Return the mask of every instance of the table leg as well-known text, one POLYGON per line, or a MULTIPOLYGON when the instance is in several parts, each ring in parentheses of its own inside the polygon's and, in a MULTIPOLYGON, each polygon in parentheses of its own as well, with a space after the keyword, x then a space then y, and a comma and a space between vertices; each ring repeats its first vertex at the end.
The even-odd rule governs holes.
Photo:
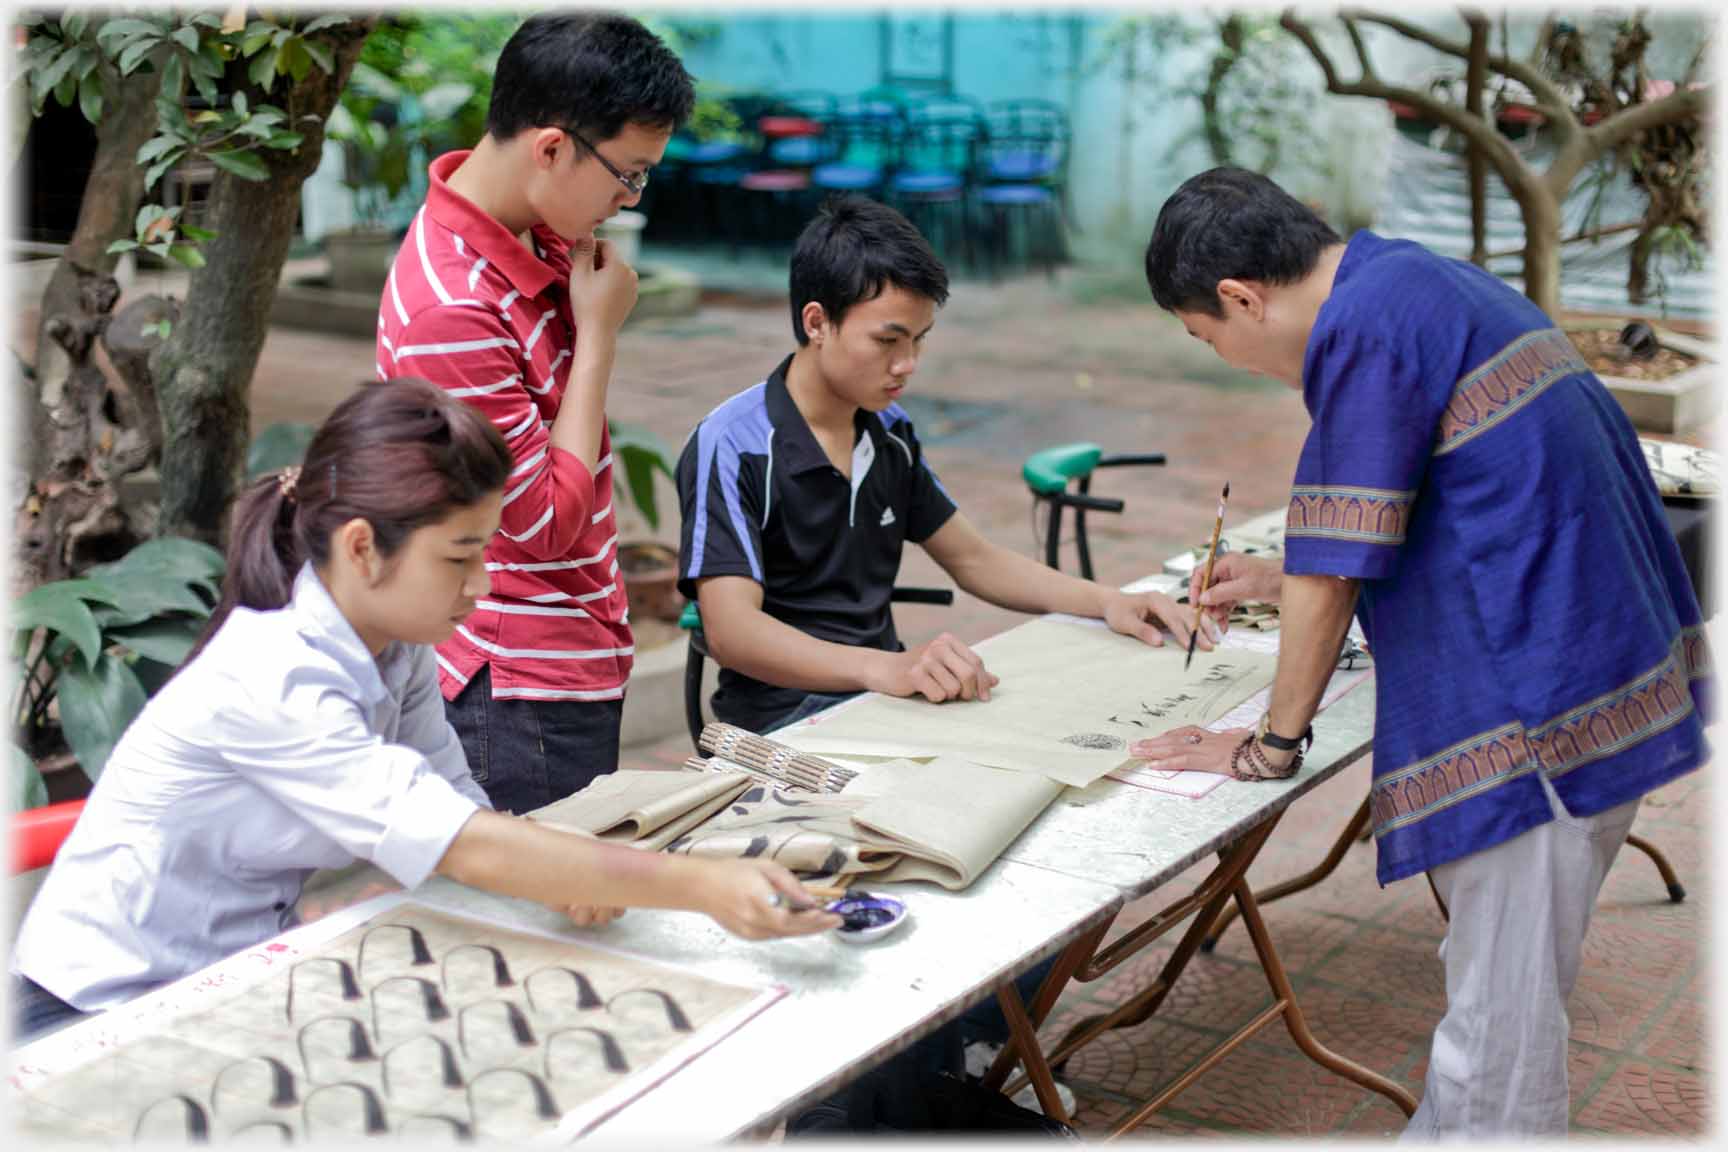
MULTIPOLYGON (((1311 1034, 1262 918, 1245 874, 1279 820, 1274 815, 1220 853, 1220 861, 1195 892, 1086 958, 1082 949, 1098 944, 1108 924, 1071 945, 1035 1000, 1035 1007, 1047 1010, 1070 973, 1084 982, 1100 977, 1191 914, 1193 920, 1155 980, 1114 1011, 1082 1020, 1047 1054, 1037 1047, 1034 1022, 1026 1018, 1012 987, 1004 989, 1014 1000, 998 992, 1014 1035, 985 1081, 994 1088, 1025 1052, 1027 1073, 1003 1089, 1011 1094, 1030 1081, 1044 1103, 1041 1083, 1075 1051, 1107 1031, 1142 1023, 1156 1012, 1197 950, 1208 926, 1216 922, 1224 902, 1234 897, 1276 1000, 1113 1129, 1112 1137, 1134 1130, 1253 1035, 1281 1017, 1301 1052, 1323 1066, 1393 1100, 1408 1116, 1415 1112, 1415 1098, 1398 1084, 1328 1049, 1311 1034), (1017 1016, 1025 1027, 1014 1027, 1017 1016)), ((1356 833, 1353 828, 1342 839, 1347 846, 1356 833)))
POLYGON ((1650 858, 1657 868, 1666 887, 1671 902, 1679 903, 1684 901, 1685 891, 1674 868, 1658 847, 1650 841, 1635 835, 1628 835, 1626 844, 1642 852, 1650 858))
MULTIPOLYGON (((1064 950, 1040 987, 1028 1011, 1034 1042, 1030 1047, 1020 1043, 1020 1037, 1012 1035, 983 1078, 982 1085, 990 1090, 999 1090, 1012 1070, 1020 1062, 1019 1051, 1033 1051, 1033 1062, 1043 1063, 1043 1054, 1035 1045, 1035 1032, 1047 1017, 1065 987, 1083 963, 1093 955, 1115 918, 1111 915, 1064 950)), ((1017 990, 1011 982, 998 991, 1014 992, 1018 1002, 1017 990)))
MULTIPOLYGON (((1323 860, 1314 868, 1296 877, 1275 884, 1255 894, 1256 901, 1263 906, 1289 895, 1313 887, 1331 875, 1352 845, 1366 838, 1369 832, 1369 803, 1366 798, 1336 839, 1323 860)), ((1210 953, 1238 914, 1235 905, 1225 907, 1201 944, 1202 951, 1210 953)))
POLYGON ((1034 1027, 1027 1015, 1017 989, 1011 982, 998 989, 997 998, 1010 1029, 1012 1046, 1029 1054, 1026 1064, 1027 1071, 1044 1116, 1066 1124, 1068 1117, 1060 1102, 1049 1065, 1041 1056, 1034 1027))
POLYGON ((1263 970, 1274 993, 1283 1008, 1282 1014, 1291 1036, 1306 1055, 1321 1065, 1390 1099, 1409 1117, 1414 1114, 1418 1103, 1411 1093, 1393 1081, 1328 1049, 1312 1035, 1285 971, 1272 943, 1252 892, 1245 882, 1239 885, 1236 895, 1245 925, 1253 942, 1263 970))

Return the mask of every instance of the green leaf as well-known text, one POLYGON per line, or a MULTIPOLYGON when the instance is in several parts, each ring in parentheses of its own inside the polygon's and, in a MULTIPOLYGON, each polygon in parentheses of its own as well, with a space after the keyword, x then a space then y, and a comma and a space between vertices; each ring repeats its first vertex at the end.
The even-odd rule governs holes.
POLYGON ((144 250, 164 259, 168 257, 170 248, 170 244, 165 241, 157 241, 159 242, 149 243, 144 245, 144 250))
MULTIPOLYGON (((35 76, 33 83, 38 83, 43 91, 58 93, 60 84, 64 82, 73 69, 74 64, 78 64, 78 50, 74 48, 67 48, 35 76)), ((66 104, 66 100, 60 100, 60 104, 66 104)))
POLYGON ((162 618, 124 627, 116 627, 110 631, 109 637, 138 655, 176 668, 185 658, 204 630, 205 622, 197 619, 175 618, 162 618))
POLYGON ((28 633, 40 626, 65 637, 77 648, 88 666, 96 660, 102 648, 101 633, 89 602, 115 604, 119 598, 115 590, 108 582, 98 579, 73 579, 42 584, 14 601, 12 608, 12 629, 28 633))
POLYGON ((44 780, 33 759, 15 744, 10 744, 10 765, 8 787, 8 800, 12 813, 45 806, 49 801, 48 791, 44 780))
POLYGON ((61 16, 60 24, 64 37, 68 40, 78 40, 82 38, 87 27, 88 21, 88 13, 81 11, 73 11, 61 16))
POLYGON ((145 705, 146 699, 142 685, 125 661, 109 653, 103 653, 93 670, 74 663, 61 670, 56 682, 61 725, 67 741, 87 776, 93 781, 98 779, 120 737, 145 705))
POLYGON ((145 192, 153 188, 164 173, 174 166, 183 154, 183 149, 177 148, 154 164, 145 173, 145 192))
POLYGON ((265 142, 265 146, 277 150, 290 150, 298 147, 304 141, 304 134, 296 132, 273 133, 265 142))
POLYGON ((99 71, 92 71, 84 75, 79 86, 80 109, 86 120, 93 125, 100 122, 104 102, 101 77, 99 71))
POLYGON ((241 49, 242 56, 248 58, 252 57, 270 41, 272 34, 268 31, 260 33, 249 33, 242 42, 241 49))
POLYGON ((117 64, 122 75, 130 75, 147 59, 157 46, 157 41, 140 38, 123 49, 118 57, 117 64))
POLYGON ((252 182, 262 182, 268 180, 270 174, 267 165, 255 155, 249 152, 226 151, 209 153, 208 159, 214 164, 240 178, 252 182))
POLYGON ((105 251, 110 254, 118 254, 137 249, 140 245, 134 240, 126 239, 124 240, 117 240, 109 244, 105 251))
POLYGON ((182 26, 171 32, 171 38, 189 53, 197 53, 199 49, 199 36, 195 28, 182 26))
POLYGON ((641 426, 615 423, 608 426, 614 458, 622 464, 629 500, 639 511, 652 530, 658 530, 658 512, 654 481, 655 473, 662 473, 671 477, 665 446, 651 431, 641 426))
POLYGON ((232 97, 231 104, 236 114, 243 119, 249 116, 250 112, 249 105, 245 93, 237 90, 232 97))
POLYGON ((179 229, 187 238, 200 242, 206 242, 218 238, 218 233, 207 229, 191 225, 184 225, 179 229))
POLYGON ((194 85, 202 99, 207 103, 216 103, 220 97, 214 77, 195 71, 192 78, 194 85))
POLYGON ((305 423, 279 422, 267 426, 252 441, 248 450, 246 469, 248 483, 264 475, 301 463, 315 431, 314 426, 305 423))
POLYGON ((475 90, 472 85, 460 82, 447 82, 432 87, 419 97, 421 111, 426 121, 433 122, 443 121, 453 117, 473 95, 475 90))
POLYGON ((120 18, 105 21, 96 34, 99 44, 112 39, 145 34, 159 36, 162 30, 159 26, 144 20, 133 18, 120 18))
POLYGON ((269 88, 275 76, 280 52, 278 48, 273 47, 254 57, 248 67, 248 78, 255 85, 264 89, 269 88))
POLYGON ((80 77, 76 71, 72 70, 65 73, 54 86, 53 93, 56 100, 61 106, 70 107, 77 95, 80 77))
POLYGON ((313 63, 304 41, 294 37, 281 46, 282 70, 286 71, 296 84, 302 82, 310 72, 313 63))
POLYGON ((208 261, 196 246, 182 243, 172 245, 168 252, 168 257, 190 269, 195 270, 204 267, 208 261))
MULTIPOLYGON (((184 69, 183 58, 177 54, 172 54, 163 67, 163 75, 161 83, 161 89, 174 111, 179 112, 178 99, 184 80, 184 69)), ((172 122, 164 117, 162 123, 172 122)))
POLYGON ((316 18, 301 29, 301 34, 305 36, 335 26, 348 23, 351 18, 345 15, 333 14, 327 14, 316 18))
POLYGON ((150 540, 135 547, 119 560, 92 568, 89 575, 102 581, 106 587, 118 591, 122 582, 117 577, 129 578, 141 574, 158 572, 177 576, 186 582, 208 587, 214 591, 227 567, 222 552, 207 544, 187 537, 167 536, 150 540))
POLYGON ((167 135, 158 135, 145 142, 139 149, 135 157, 136 162, 140 164, 147 164, 165 154, 176 146, 177 141, 174 137, 167 135))
POLYGON ((329 46, 317 41, 302 39, 299 42, 303 50, 324 73, 329 74, 333 73, 335 69, 335 61, 334 54, 329 46))

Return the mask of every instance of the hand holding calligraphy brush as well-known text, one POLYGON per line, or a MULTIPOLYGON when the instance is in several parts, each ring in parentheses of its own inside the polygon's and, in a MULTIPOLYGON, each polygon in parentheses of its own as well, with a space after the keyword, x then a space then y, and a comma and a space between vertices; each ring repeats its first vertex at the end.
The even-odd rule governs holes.
POLYGON ((1185 672, 1191 664, 1200 627, 1202 627, 1205 609, 1199 601, 1211 584, 1213 567, 1221 536, 1221 528, 1230 489, 1228 480, 1223 487, 1217 510, 1214 529, 1206 559, 1200 588, 1193 604, 1196 614, 1196 618, 1188 646, 1184 667, 1185 672))

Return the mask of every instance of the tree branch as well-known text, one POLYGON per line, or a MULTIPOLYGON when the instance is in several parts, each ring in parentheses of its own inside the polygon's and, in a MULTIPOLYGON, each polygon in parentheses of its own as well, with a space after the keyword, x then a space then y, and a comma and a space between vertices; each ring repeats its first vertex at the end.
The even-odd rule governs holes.
POLYGON ((1363 78, 1377 78, 1369 56, 1363 36, 1355 20, 1347 15, 1341 15, 1341 20, 1350 39, 1357 57, 1363 78))
POLYGON ((1611 149, 1643 131, 1702 116, 1708 107, 1712 91, 1706 88, 1680 88, 1660 100, 1635 105, 1596 124, 1584 132, 1586 145, 1594 155, 1611 149))
POLYGON ((1495 128, 1485 119, 1471 116, 1461 107, 1439 99, 1425 91, 1389 84, 1367 77, 1352 83, 1343 81, 1325 48, 1320 43, 1312 27, 1288 10, 1280 18, 1281 26, 1299 40, 1317 63, 1326 79, 1328 91, 1335 95, 1369 97, 1405 104, 1458 131, 1483 151, 1508 185, 1528 183, 1533 173, 1495 128))
MULTIPOLYGON (((1571 111, 1570 104, 1562 89, 1536 67, 1503 55, 1488 57, 1489 68, 1522 84, 1531 91, 1538 107, 1560 132, 1576 131, 1577 122, 1571 111)), ((1449 40, 1421 27, 1391 15, 1357 10, 1341 10, 1340 15, 1381 26, 1440 52, 1467 61, 1471 52, 1466 42, 1449 40)))

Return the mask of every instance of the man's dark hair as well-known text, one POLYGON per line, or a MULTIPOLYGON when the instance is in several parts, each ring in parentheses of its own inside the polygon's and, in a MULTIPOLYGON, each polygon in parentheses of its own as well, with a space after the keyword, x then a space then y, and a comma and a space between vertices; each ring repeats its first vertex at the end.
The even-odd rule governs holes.
POLYGON ((845 196, 826 203, 799 236, 790 266, 790 301, 794 336, 800 346, 809 343, 802 317, 803 307, 812 300, 822 306, 830 323, 839 326, 852 305, 877 297, 888 284, 943 305, 949 293, 947 272, 921 233, 897 210, 862 196, 845 196))
POLYGON ((1322 250, 1341 239, 1317 214, 1266 177, 1238 167, 1217 167, 1190 178, 1163 204, 1145 254, 1145 272, 1153 298, 1162 309, 1222 316, 1216 285, 1223 279, 1235 279, 1283 285, 1299 282, 1315 269, 1322 250))
POLYGON ((597 143, 615 137, 630 123, 674 130, 690 116, 694 101, 693 81, 675 54, 638 21, 618 15, 585 13, 551 13, 532 16, 517 29, 502 50, 495 69, 487 122, 488 133, 502 141, 530 128, 562 125, 597 143))

